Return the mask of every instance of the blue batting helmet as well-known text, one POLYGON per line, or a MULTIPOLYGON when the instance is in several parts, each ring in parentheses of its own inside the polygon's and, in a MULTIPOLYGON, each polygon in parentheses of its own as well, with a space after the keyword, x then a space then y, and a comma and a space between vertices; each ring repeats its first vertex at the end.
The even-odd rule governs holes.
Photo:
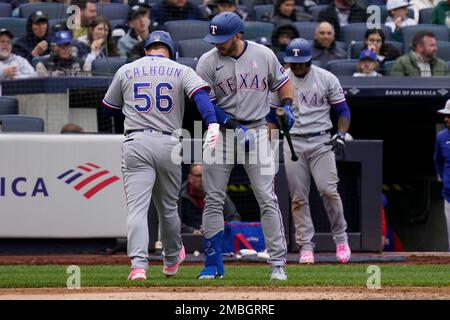
POLYGON ((300 38, 295 38, 287 45, 284 60, 284 62, 289 63, 305 63, 310 62, 312 58, 311 47, 309 43, 306 39, 300 38))
POLYGON ((240 32, 244 34, 244 24, 241 18, 237 14, 230 12, 222 12, 214 17, 209 23, 209 31, 208 35, 204 37, 204 40, 208 42, 213 44, 224 43, 235 35, 240 32))
POLYGON ((147 38, 145 42, 145 48, 147 49, 151 44, 156 43, 162 43, 166 45, 168 47, 171 59, 174 60, 176 59, 176 45, 174 41, 172 39, 169 33, 164 31, 153 31, 147 38))

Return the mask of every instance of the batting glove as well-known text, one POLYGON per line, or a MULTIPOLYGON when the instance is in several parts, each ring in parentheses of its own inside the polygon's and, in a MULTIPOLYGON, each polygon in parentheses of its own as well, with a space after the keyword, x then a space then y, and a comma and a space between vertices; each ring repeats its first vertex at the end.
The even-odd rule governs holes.
POLYGON ((207 135, 206 133, 205 141, 203 145, 203 149, 213 149, 216 145, 219 138, 220 132, 220 125, 217 123, 212 123, 208 125, 207 135))
POLYGON ((255 149, 255 140, 253 134, 246 127, 238 124, 235 130, 235 134, 239 145, 241 145, 245 150, 247 152, 251 151, 255 149))
POLYGON ((282 107, 285 111, 285 112, 287 119, 287 131, 288 131, 293 127, 295 120, 292 112, 291 107, 290 105, 286 105, 282 107))
POLYGON ((342 153, 344 150, 346 144, 345 141, 345 133, 339 132, 328 142, 325 143, 325 145, 329 145, 333 148, 330 149, 337 154, 342 154, 342 153))

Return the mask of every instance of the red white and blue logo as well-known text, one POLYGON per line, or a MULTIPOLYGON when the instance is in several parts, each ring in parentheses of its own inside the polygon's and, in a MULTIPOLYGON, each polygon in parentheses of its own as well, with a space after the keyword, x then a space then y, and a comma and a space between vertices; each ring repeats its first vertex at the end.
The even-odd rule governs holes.
POLYGON ((83 192, 83 196, 88 199, 89 199, 102 190, 115 182, 120 180, 119 177, 114 175, 108 171, 95 164, 89 162, 82 165, 78 165, 75 169, 71 169, 63 173, 56 178, 63 181, 67 184, 72 186, 77 191, 83 192))

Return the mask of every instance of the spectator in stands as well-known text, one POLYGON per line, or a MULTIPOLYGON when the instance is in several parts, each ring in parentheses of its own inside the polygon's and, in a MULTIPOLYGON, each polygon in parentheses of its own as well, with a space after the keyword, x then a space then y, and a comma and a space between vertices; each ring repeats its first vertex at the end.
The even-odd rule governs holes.
POLYGON ((365 49, 369 49, 373 51, 377 54, 377 60, 379 65, 383 65, 387 61, 396 60, 401 54, 400 50, 393 45, 385 42, 385 35, 382 29, 368 29, 365 34, 364 41, 365 49))
POLYGON ((71 123, 65 124, 62 128, 60 133, 62 134, 75 133, 85 133, 84 129, 79 125, 77 124, 71 123))
POLYGON ((431 76, 445 76, 449 74, 447 62, 436 57, 437 49, 435 34, 429 31, 418 31, 414 36, 412 40, 412 50, 408 53, 398 58, 393 65, 390 72, 390 75, 395 76, 420 76, 424 77, 431 76))
POLYGON ((378 66, 376 53, 368 49, 365 49, 360 53, 357 66, 358 71, 353 74, 354 77, 371 77, 382 76, 382 75, 375 71, 378 66))
POLYGON ((276 55, 279 52, 285 52, 286 47, 292 39, 299 37, 299 33, 295 25, 291 22, 286 22, 277 26, 274 30, 272 34, 272 40, 271 40, 273 48, 272 48, 276 55))
POLYGON ((0 28, 0 81, 5 80, 25 78, 36 76, 36 72, 28 61, 24 58, 13 53, 12 52, 12 48, 13 34, 8 30, 4 28, 0 28))
MULTIPOLYGON (((127 34, 119 39, 117 46, 120 56, 125 57, 129 54, 133 47, 140 43, 144 41, 150 33, 150 11, 148 6, 144 5, 136 5, 131 7, 129 12, 128 21, 130 28, 127 34)), ((142 55, 144 55, 142 50, 142 55)), ((143 51, 143 45, 142 48, 143 51)))
POLYGON ((13 50, 14 53, 23 57, 27 59, 31 63, 32 59, 35 57, 46 55, 50 53, 50 50, 48 40, 48 18, 46 14, 41 10, 37 10, 28 17, 26 28, 27 32, 26 36, 17 40, 14 45, 13 50))
POLYGON ((55 32, 54 41, 56 45, 55 53, 53 53, 47 58, 39 62, 36 66, 36 70, 39 76, 63 76, 80 75, 82 74, 83 62, 82 60, 72 55, 72 36, 70 32, 65 30, 55 32))
POLYGON ((237 14, 241 17, 242 20, 246 20, 248 16, 248 14, 244 11, 239 8, 238 8, 236 0, 212 0, 208 1, 204 9, 203 16, 207 18, 209 20, 211 19, 218 14, 222 12, 233 12, 237 14))
POLYGON ((75 39, 79 37, 84 36, 88 34, 88 27, 92 24, 92 19, 96 17, 97 13, 95 1, 91 0, 72 0, 70 5, 77 5, 80 9, 80 28, 72 29, 72 34, 75 39))
POLYGON ((259 44, 263 45, 271 49, 273 48, 271 47, 273 47, 270 39, 266 37, 257 37, 259 38, 255 39, 255 42, 259 44))
MULTIPOLYGON (((190 166, 186 183, 182 183, 179 199, 179 203, 178 207, 181 221, 181 232, 201 235, 201 230, 203 210, 205 205, 205 192, 202 183, 202 165, 197 163, 190 166)), ((235 206, 229 196, 227 196, 224 205, 224 221, 240 221, 241 219, 239 214, 235 206)))
POLYGON ((445 25, 449 27, 450 27, 450 0, 443 0, 438 3, 435 7, 431 15, 430 22, 433 24, 445 25))
POLYGON ((329 4, 327 8, 320 12, 317 20, 320 22, 322 21, 326 21, 333 25, 335 30, 335 34, 336 39, 340 39, 340 31, 342 27, 350 23, 366 22, 368 17, 366 10, 358 6, 355 2, 355 0, 335 0, 329 4))
MULTIPOLYGON (((269 20, 276 25, 279 25, 288 21, 292 22, 307 21, 312 21, 313 19, 312 15, 308 14, 309 13, 302 12, 296 9, 294 0, 277 0, 273 12, 273 17, 269 20)), ((262 20, 265 20, 263 16, 262 20)))
POLYGON ((444 116, 445 129, 444 129, 437 134, 434 157, 435 167, 438 174, 443 183, 443 189, 442 194, 444 198, 444 204, 446 221, 447 225, 448 247, 450 252, 450 167, 448 164, 450 161, 450 150, 448 147, 448 142, 450 139, 450 98, 446 103, 444 108, 437 111, 440 114, 444 116))
POLYGON ((386 7, 388 11, 389 15, 386 20, 385 25, 391 28, 392 36, 393 40, 401 42, 402 38, 400 31, 401 28, 407 26, 417 25, 417 22, 415 20, 408 17, 408 0, 388 0, 386 7))
POLYGON ((329 23, 324 21, 320 23, 317 27, 315 31, 315 37, 312 48, 312 60, 319 60, 323 66, 330 60, 343 59, 347 59, 347 54, 344 46, 339 44, 335 40, 335 32, 333 26, 329 23))
POLYGON ((419 14, 420 10, 434 7, 442 0, 410 0, 409 4, 411 5, 408 7, 414 11, 414 17, 415 21, 419 23, 419 14))
POLYGON ((166 21, 177 20, 204 20, 202 13, 198 7, 198 6, 186 0, 163 0, 162 2, 155 5, 152 9, 152 17, 156 26, 162 26, 166 21))
POLYGON ((83 70, 89 72, 91 71, 93 61, 98 58, 118 56, 116 47, 111 38, 111 32, 110 34, 111 27, 109 21, 104 17, 98 16, 93 19, 87 36, 78 37, 78 41, 74 40, 73 45, 76 48, 77 56, 78 57, 84 60, 83 70))

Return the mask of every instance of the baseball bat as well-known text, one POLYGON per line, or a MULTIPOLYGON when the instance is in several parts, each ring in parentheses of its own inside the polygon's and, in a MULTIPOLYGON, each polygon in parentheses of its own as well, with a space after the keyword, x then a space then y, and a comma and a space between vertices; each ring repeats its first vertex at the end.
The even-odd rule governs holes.
POLYGON ((283 130, 283 133, 288 143, 291 153, 291 160, 295 162, 299 159, 294 149, 289 131, 287 127, 287 117, 283 108, 277 108, 276 113, 277 118, 281 129, 283 130))

